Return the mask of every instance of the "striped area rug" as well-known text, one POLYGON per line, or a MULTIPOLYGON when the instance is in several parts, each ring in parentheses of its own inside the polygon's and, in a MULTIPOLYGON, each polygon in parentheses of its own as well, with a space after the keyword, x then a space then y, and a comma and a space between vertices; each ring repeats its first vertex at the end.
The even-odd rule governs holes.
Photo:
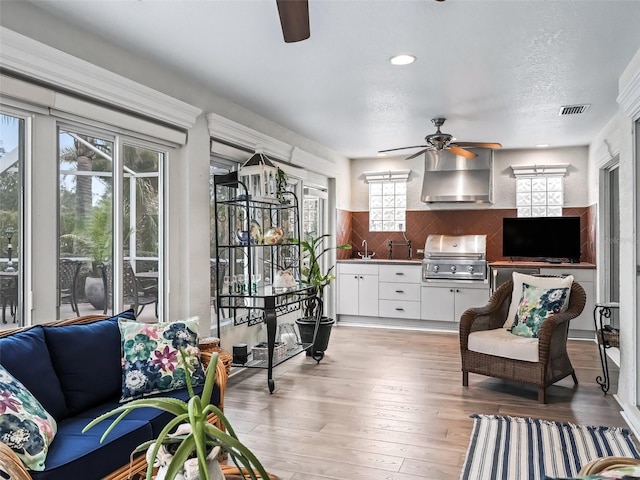
POLYGON ((640 458, 640 454, 630 438, 631 434, 628 430, 621 428, 594 426, 584 426, 538 419, 474 414, 474 427, 460 480, 544 480, 545 476, 556 478, 564 478, 576 476, 583 465, 596 458, 607 456, 619 456, 640 458))

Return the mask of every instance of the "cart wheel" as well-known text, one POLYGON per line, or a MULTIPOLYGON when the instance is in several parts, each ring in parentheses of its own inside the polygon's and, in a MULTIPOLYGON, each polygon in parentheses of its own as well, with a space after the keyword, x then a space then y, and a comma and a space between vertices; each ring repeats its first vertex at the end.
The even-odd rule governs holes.
POLYGON ((324 356, 324 352, 320 351, 319 351, 317 352, 316 352, 312 355, 314 360, 318 363, 322 360, 324 356))
POLYGON ((275 388, 275 383, 273 379, 268 379, 268 386, 270 394, 272 394, 275 388))

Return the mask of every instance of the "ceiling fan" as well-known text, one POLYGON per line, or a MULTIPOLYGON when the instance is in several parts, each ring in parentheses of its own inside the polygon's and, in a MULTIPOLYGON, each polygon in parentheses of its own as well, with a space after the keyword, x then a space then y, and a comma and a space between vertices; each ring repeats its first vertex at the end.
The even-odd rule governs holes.
POLYGON ((309 16, 308 0, 276 0, 285 43, 291 43, 301 41, 310 37, 309 16))
POLYGON ((430 121, 436 126, 437 130, 434 134, 427 135, 425 138, 426 145, 409 146, 385 150, 380 150, 379 153, 384 153, 401 150, 415 148, 421 148, 423 149, 405 159, 407 160, 415 158, 429 150, 435 150, 437 151, 446 150, 469 159, 475 158, 478 155, 462 147, 477 148, 483 148, 496 149, 501 148, 501 143, 473 142, 457 142, 456 139, 449 134, 441 132, 440 128, 445 122, 446 118, 434 118, 430 121))

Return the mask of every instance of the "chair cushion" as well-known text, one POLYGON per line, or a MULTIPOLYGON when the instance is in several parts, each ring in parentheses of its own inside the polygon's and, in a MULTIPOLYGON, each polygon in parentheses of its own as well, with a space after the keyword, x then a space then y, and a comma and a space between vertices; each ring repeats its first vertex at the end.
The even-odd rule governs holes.
POLYGON ((567 300, 569 293, 569 288, 550 288, 552 289, 533 287, 525 283, 523 284, 523 292, 511 332, 512 334, 524 337, 537 338, 539 330, 546 319, 555 314, 560 313, 566 310, 568 304, 567 300))
POLYGON ((108 319, 87 324, 56 326, 45 326, 44 331, 47 344, 51 353, 51 358, 65 396, 68 412, 65 418, 119 396, 121 388, 121 366, 120 335, 117 322, 118 318, 135 319, 134 311, 130 309, 108 319))
POLYGON ((44 471, 48 448, 56 433, 57 425, 53 418, 27 389, 0 365, 0 440, 15 452, 29 470, 44 471))
POLYGON ((475 352, 506 358, 531 362, 539 362, 538 345, 538 339, 522 337, 514 335, 507 329, 503 328, 498 329, 478 331, 471 333, 468 338, 468 349, 475 352))
POLYGON ((87 424, 89 419, 72 417, 64 420, 58 424, 58 433, 50 447, 45 471, 32 473, 33 480, 47 480, 96 478, 102 478, 121 466, 128 464, 130 454, 136 447, 144 442, 153 438, 151 426, 148 421, 127 419, 120 421, 101 444, 100 437, 112 422, 108 419, 82 434, 82 430, 87 424))
POLYGON ((57 420, 67 417, 67 407, 61 385, 51 360, 50 353, 45 340, 44 330, 40 325, 0 339, 0 362, 11 375, 23 384, 25 388, 33 394, 47 411, 57 420))
POLYGON ((134 321, 119 320, 123 356, 122 361, 123 368, 122 377, 122 402, 156 393, 182 389, 186 387, 187 375, 189 375, 192 386, 203 384, 205 378, 198 346, 198 316, 169 323, 147 324, 134 321), (182 365, 181 350, 185 355, 185 361, 190 371, 186 372, 182 365))
MULTIPOLYGON (((513 289, 510 306, 506 320, 503 326, 510 329, 513 325, 523 291, 523 284, 526 283, 534 287, 559 288, 571 287, 574 277, 571 275, 564 277, 540 277, 522 274, 513 271, 513 289)), ((567 295, 567 303, 569 300, 569 295, 567 295)))

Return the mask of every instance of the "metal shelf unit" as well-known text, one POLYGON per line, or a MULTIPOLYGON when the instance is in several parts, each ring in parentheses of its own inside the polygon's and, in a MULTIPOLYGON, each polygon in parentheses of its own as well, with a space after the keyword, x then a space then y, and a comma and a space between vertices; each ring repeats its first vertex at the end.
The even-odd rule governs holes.
MULTIPOLYGON (((274 392, 273 367, 311 348, 313 343, 299 345, 274 362, 273 354, 276 341, 277 320, 278 316, 300 309, 301 303, 315 293, 313 287, 299 283, 285 287, 274 287, 277 272, 288 271, 294 279, 300 278, 301 247, 290 240, 294 238, 300 238, 299 203, 296 195, 292 192, 282 192, 283 202, 279 203, 251 199, 244 183, 238 179, 237 171, 224 175, 214 175, 214 207, 216 215, 215 230, 215 247, 216 257, 215 268, 217 323, 219 333, 221 318, 232 318, 235 326, 245 324, 251 326, 265 323, 267 331, 267 360, 252 360, 244 364, 235 366, 250 368, 263 368, 267 370, 269 392, 274 392), (282 228, 284 241, 278 244, 266 244, 261 241, 262 233, 274 227, 282 228)), ((316 333, 320 322, 320 314, 318 309, 316 333)))

